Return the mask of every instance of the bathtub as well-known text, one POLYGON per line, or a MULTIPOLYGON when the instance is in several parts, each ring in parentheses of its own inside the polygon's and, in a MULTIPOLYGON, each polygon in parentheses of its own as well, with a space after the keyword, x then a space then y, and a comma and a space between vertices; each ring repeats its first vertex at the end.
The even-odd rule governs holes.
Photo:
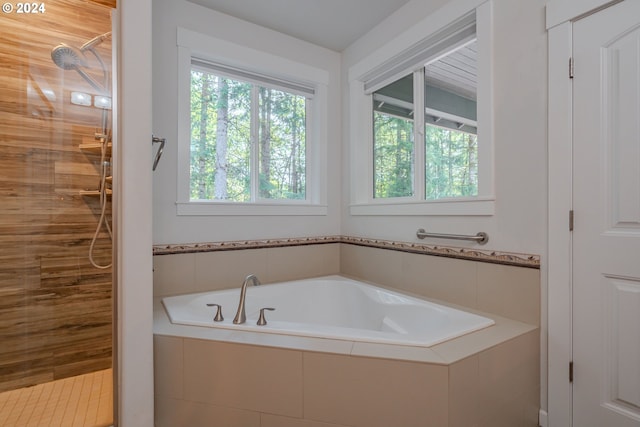
POLYGON ((240 289, 234 289, 165 297, 162 302, 171 323, 176 324, 254 332, 334 339, 362 342, 428 347, 494 325, 494 320, 485 317, 437 304, 421 299, 340 276, 327 276, 318 278, 248 287, 246 297, 246 323, 237 325, 232 322, 238 306, 240 289), (223 308, 224 321, 213 322, 216 309, 206 304, 220 304, 223 308), (262 326, 257 325, 260 309, 265 307, 275 308, 275 311, 265 311, 267 324, 262 326))

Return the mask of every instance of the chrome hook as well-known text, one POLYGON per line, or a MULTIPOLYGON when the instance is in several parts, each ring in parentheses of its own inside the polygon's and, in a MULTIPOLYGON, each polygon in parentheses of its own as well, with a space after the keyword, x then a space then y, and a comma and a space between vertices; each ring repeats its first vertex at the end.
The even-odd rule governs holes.
POLYGON ((156 143, 160 143, 160 145, 157 152, 156 153, 153 164, 152 169, 154 171, 156 170, 158 163, 163 153, 164 147, 166 142, 166 138, 162 138, 156 137, 152 135, 152 144, 156 143))

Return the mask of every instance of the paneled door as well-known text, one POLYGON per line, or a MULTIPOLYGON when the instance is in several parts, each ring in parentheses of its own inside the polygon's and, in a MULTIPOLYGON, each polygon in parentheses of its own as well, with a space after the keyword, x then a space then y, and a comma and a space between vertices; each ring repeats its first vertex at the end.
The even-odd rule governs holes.
POLYGON ((626 0, 575 22, 573 28, 573 205, 574 211, 573 260, 573 426, 578 427, 640 427, 640 0, 626 0))

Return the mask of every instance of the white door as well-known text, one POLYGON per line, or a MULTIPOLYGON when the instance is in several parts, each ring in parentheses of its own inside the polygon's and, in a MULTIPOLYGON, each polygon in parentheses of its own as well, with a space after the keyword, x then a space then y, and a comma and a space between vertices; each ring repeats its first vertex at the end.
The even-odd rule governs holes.
POLYGON ((573 55, 574 65, 573 94, 573 204, 575 215, 573 238, 573 354, 574 372, 573 395, 573 427, 640 427, 640 0, 627 0, 575 22, 573 28, 573 55))

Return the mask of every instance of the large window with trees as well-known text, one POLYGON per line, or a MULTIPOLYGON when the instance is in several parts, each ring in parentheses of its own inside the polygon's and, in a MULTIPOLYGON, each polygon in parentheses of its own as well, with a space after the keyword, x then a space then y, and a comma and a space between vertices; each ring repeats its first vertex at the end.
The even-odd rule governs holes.
POLYGON ((264 199, 275 200, 306 200, 306 115, 308 95, 290 88, 281 88, 276 84, 268 84, 255 76, 238 76, 222 67, 194 61, 192 65, 190 93, 191 97, 190 200, 216 200, 234 202, 250 202, 264 199))
POLYGON ((179 27, 177 33, 178 55, 178 86, 177 107, 178 121, 176 210, 178 215, 197 216, 220 215, 327 215, 327 136, 329 71, 321 68, 179 27))

